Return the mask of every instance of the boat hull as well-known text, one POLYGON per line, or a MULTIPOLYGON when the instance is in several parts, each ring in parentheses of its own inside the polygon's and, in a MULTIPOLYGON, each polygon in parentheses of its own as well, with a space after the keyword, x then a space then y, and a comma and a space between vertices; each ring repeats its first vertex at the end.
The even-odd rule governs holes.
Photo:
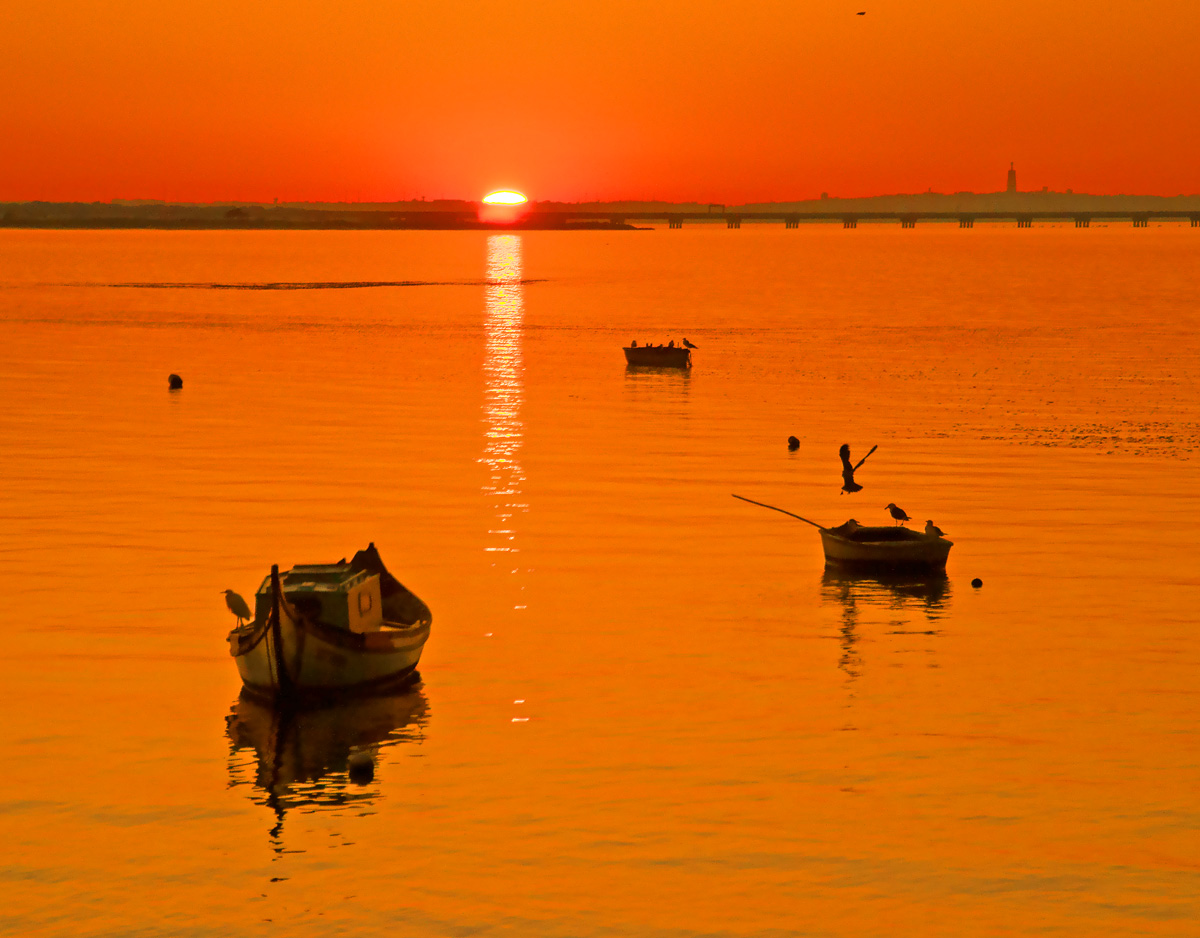
POLYGON ((691 350, 685 347, 664 347, 646 346, 644 347, 627 347, 623 349, 628 365, 640 366, 681 368, 685 369, 691 366, 691 350))
POLYGON ((271 572, 276 593, 270 616, 229 633, 229 645, 244 685, 248 692, 264 699, 320 700, 350 695, 382 693, 397 689, 412 680, 432 624, 428 617, 409 624, 385 620, 382 628, 373 631, 355 632, 303 617, 286 599, 279 588, 276 568, 271 572))
POLYGON ((945 538, 934 537, 906 531, 907 536, 901 539, 874 540, 841 536, 828 529, 822 529, 820 533, 827 564, 845 568, 892 570, 944 570, 953 543, 945 538))

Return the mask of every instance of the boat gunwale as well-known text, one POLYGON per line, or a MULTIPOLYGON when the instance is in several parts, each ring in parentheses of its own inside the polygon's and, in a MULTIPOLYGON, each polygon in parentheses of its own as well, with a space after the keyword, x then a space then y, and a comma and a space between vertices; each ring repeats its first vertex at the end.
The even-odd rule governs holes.
MULTIPOLYGON (((295 627, 329 644, 357 652, 376 654, 388 654, 397 653, 404 650, 423 634, 426 641, 433 622, 429 618, 412 624, 397 623, 393 620, 384 620, 380 630, 371 632, 355 632, 297 615, 291 618, 295 627), (387 640, 382 646, 378 641, 372 642, 369 636, 382 636, 387 640)), ((269 631, 269 618, 250 631, 244 631, 245 626, 230 631, 231 655, 237 657, 249 653, 260 643, 269 631), (234 638, 238 639, 235 650, 233 643, 234 638)))

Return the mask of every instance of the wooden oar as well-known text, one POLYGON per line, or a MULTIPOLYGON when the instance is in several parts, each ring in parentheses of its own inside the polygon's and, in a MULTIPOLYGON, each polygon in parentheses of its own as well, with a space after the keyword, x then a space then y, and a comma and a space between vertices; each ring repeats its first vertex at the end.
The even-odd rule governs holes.
POLYGON ((733 497, 749 503, 780 512, 812 525, 822 530, 827 529, 823 526, 799 515, 781 508, 752 500, 736 494, 731 493, 733 497))

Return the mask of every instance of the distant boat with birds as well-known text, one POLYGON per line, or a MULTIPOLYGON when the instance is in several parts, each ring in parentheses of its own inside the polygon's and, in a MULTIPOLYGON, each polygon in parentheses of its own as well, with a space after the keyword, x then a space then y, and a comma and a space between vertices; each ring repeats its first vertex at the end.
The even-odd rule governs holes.
POLYGON ((938 533, 924 533, 900 526, 865 526, 852 519, 837 527, 826 527, 790 511, 734 494, 737 499, 785 514, 819 529, 826 564, 851 569, 933 571, 944 570, 953 543, 938 533))
POLYGON ((697 347, 684 338, 682 345, 677 346, 672 339, 668 345, 639 345, 635 340, 623 349, 628 365, 634 366, 687 369, 692 366, 691 350, 697 347))
POLYGON ((272 701, 318 701, 341 696, 391 692, 411 681, 430 632, 432 615, 427 605, 388 572, 373 543, 346 562, 295 566, 283 573, 274 565, 256 593, 253 618, 243 625, 248 608, 227 599, 227 604, 240 620, 227 639, 247 693, 272 701))

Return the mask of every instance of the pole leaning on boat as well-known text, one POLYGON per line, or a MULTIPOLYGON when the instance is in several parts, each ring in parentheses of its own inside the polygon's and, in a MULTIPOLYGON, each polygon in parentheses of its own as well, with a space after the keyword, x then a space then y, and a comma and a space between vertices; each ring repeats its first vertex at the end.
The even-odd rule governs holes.
POLYGON ((277 696, 285 700, 294 696, 294 686, 286 664, 281 631, 281 605, 283 601, 278 565, 271 565, 272 596, 271 631, 276 667, 277 696))
POLYGON ((734 493, 731 493, 733 497, 746 502, 782 513, 807 523, 823 531, 827 529, 823 526, 799 515, 781 508, 764 503, 752 500, 734 493))

